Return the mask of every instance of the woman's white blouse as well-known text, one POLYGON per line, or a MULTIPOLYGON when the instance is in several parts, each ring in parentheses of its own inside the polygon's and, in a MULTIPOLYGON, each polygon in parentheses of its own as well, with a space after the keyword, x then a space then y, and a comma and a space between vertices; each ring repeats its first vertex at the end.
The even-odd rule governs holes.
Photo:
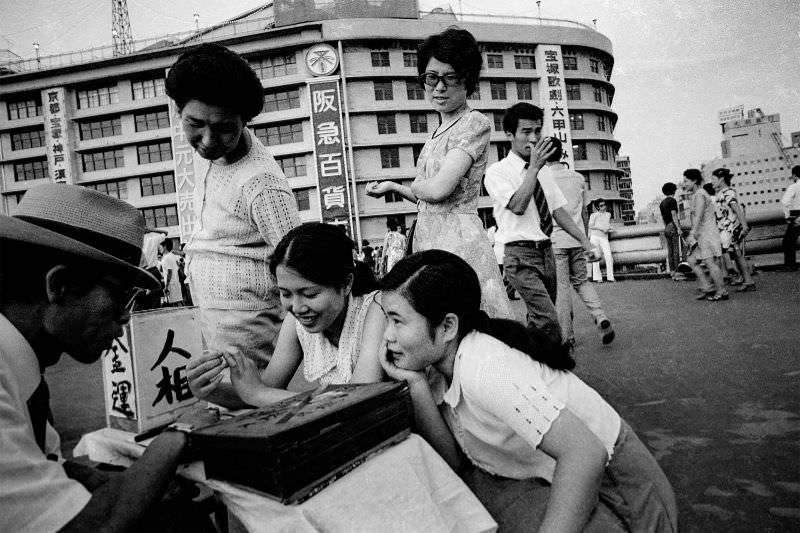
POLYGON ((438 403, 444 402, 443 416, 460 446, 473 464, 490 473, 516 479, 537 477, 552 481, 556 461, 536 447, 565 406, 583 421, 602 443, 611 459, 620 428, 620 416, 600 395, 571 372, 553 370, 491 336, 473 331, 462 340, 455 359, 452 382, 448 388, 443 379, 434 383, 434 396, 438 403))

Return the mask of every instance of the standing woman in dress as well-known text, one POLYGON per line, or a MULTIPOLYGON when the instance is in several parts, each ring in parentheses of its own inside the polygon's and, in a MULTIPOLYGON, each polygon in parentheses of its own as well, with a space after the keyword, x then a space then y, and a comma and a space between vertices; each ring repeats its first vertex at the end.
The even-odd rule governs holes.
POLYGON ((513 312, 495 261, 495 257, 476 210, 481 182, 485 171, 491 126, 487 117, 467 106, 467 96, 476 91, 483 58, 474 37, 467 30, 451 27, 441 33, 427 37, 418 50, 419 79, 425 90, 426 99, 439 114, 441 123, 424 146, 418 159, 416 179, 408 186, 390 181, 372 182, 367 185, 367 194, 378 198, 394 191, 419 206, 411 244, 414 252, 432 249, 443 249, 456 254, 466 260, 478 274, 482 289, 482 307, 491 317, 514 318, 513 312))
POLYGON ((725 289, 723 275, 717 263, 722 254, 720 236, 716 222, 716 213, 715 204, 702 186, 703 180, 701 172, 696 169, 687 169, 684 173, 683 189, 692 194, 691 203, 691 228, 687 240, 691 251, 689 255, 691 266, 700 284, 701 293, 697 298, 712 301, 728 300, 729 295, 725 289), (701 266, 701 261, 705 266, 710 274, 711 282, 701 266))
POLYGON ((382 274, 389 272, 393 267, 405 254, 407 241, 405 235, 399 231, 398 224, 394 219, 387 220, 387 232, 383 244, 383 255, 381 262, 382 274))

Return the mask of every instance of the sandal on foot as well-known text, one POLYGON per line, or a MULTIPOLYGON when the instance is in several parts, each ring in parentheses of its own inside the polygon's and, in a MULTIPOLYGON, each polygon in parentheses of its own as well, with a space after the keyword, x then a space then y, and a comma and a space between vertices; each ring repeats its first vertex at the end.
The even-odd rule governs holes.
POLYGON ((714 301, 727 300, 729 299, 729 295, 726 291, 726 293, 717 294, 713 294, 709 296, 705 297, 707 301, 714 301))
POLYGON ((743 292, 756 291, 756 284, 753 282, 749 283, 744 283, 739 287, 736 290, 736 292, 743 292))
POLYGON ((695 296, 696 301, 697 300, 704 300, 711 297, 715 295, 715 293, 712 289, 711 291, 702 291, 699 295, 695 296))

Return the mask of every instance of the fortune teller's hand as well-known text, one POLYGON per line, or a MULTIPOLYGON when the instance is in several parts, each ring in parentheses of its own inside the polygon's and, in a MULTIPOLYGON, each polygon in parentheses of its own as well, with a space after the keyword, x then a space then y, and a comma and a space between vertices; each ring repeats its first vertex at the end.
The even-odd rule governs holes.
POLYGON ((393 353, 389 351, 385 343, 378 355, 381 365, 388 376, 397 381, 407 381, 411 385, 427 379, 424 371, 414 371, 405 369, 397 366, 393 353))
POLYGON ((230 370, 230 378, 236 392, 242 401, 251 405, 258 405, 258 391, 264 389, 265 385, 260 378, 260 372, 255 362, 246 356, 238 350, 233 349, 222 353, 230 370))
POLYGON ((384 196, 391 191, 391 182, 386 181, 380 182, 375 181, 368 183, 365 190, 367 195, 378 198, 384 196))
POLYGON ((209 394, 215 390, 224 377, 223 371, 228 365, 220 352, 205 352, 201 355, 190 359, 187 365, 187 376, 190 389, 195 397, 204 400, 208 398, 209 394))

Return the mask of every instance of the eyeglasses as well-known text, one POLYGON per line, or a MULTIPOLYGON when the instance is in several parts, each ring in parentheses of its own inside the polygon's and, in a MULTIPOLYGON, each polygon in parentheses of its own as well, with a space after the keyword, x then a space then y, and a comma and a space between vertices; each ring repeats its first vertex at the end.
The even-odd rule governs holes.
POLYGON ((432 87, 436 87, 440 81, 447 87, 453 87, 463 84, 464 77, 456 73, 448 73, 442 76, 440 76, 433 72, 426 72, 418 77, 420 83, 432 87))
POLYGON ((123 308, 126 311, 133 312, 136 302, 138 296, 146 290, 138 287, 128 288, 109 278, 104 277, 100 279, 100 283, 110 290, 121 301, 126 302, 123 308))

